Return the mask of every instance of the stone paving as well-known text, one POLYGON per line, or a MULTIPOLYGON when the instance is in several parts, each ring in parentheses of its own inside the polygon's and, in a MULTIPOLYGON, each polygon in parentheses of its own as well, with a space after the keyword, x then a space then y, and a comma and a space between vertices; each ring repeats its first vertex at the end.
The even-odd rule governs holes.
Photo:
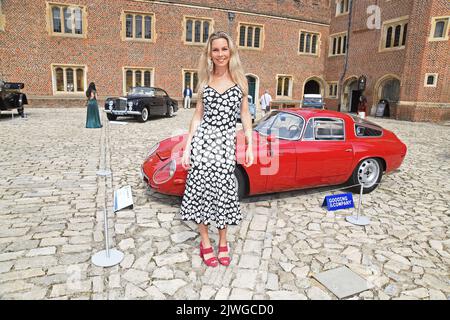
MULTIPOLYGON (((367 280, 372 288, 347 299, 450 299, 450 240, 449 235, 450 213, 450 126, 425 123, 415 123, 381 119, 371 119, 394 132, 408 145, 408 154, 400 170, 383 178, 381 186, 374 192, 364 196, 363 214, 371 218, 371 224, 363 228, 346 222, 344 218, 354 212, 348 210, 330 213, 320 206, 324 196, 333 192, 331 187, 250 197, 241 202, 244 218, 241 225, 229 228, 232 262, 230 267, 207 268, 199 257, 197 225, 181 221, 178 214, 181 198, 159 194, 147 188, 139 177, 139 168, 149 147, 161 139, 187 131, 193 111, 181 109, 174 118, 153 118, 146 124, 123 118, 127 125, 112 124, 102 115, 104 127, 100 129, 84 129, 85 109, 27 109, 28 119, 12 119, 8 113, 0 115, 0 299, 338 299, 311 276, 344 265, 367 280), (126 254, 121 264, 110 268, 95 267, 90 260, 92 255, 104 248, 103 219, 105 204, 108 209, 111 245, 126 254), (112 214, 113 191, 126 185, 132 186, 135 207, 112 214), (104 167, 112 169, 113 175, 106 178, 96 176, 96 171, 104 167)), ((211 228, 212 238, 217 245, 217 231, 211 228)))

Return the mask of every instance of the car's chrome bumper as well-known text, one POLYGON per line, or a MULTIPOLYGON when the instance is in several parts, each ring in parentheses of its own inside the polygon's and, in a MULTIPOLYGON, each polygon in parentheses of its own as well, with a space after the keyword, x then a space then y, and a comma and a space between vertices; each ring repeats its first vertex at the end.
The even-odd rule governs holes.
POLYGON ((140 167, 140 172, 139 172, 141 180, 143 180, 147 183, 149 183, 149 179, 147 175, 144 173, 143 166, 140 167))
POLYGON ((115 115, 140 115, 143 114, 139 111, 133 111, 111 110, 104 110, 105 113, 109 113, 115 115))

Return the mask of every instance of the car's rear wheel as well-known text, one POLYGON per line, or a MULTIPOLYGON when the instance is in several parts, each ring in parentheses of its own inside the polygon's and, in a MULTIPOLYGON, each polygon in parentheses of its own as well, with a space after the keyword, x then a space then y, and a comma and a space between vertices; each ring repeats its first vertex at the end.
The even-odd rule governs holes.
POLYGON ((169 104, 168 110, 166 116, 169 117, 173 117, 174 115, 174 108, 172 104, 170 106, 169 104))
POLYGON ((351 190, 356 193, 360 192, 361 185, 363 185, 363 193, 366 194, 371 192, 376 189, 378 185, 381 180, 383 172, 383 168, 382 164, 380 160, 376 158, 369 158, 361 161, 357 166, 354 171, 350 180, 351 185, 357 185, 351 188, 351 190))
POLYGON ((113 114, 109 113, 105 114, 107 115, 107 119, 111 121, 115 121, 117 118, 117 116, 113 114))
POLYGON ((241 170, 237 167, 236 168, 234 174, 235 183, 237 184, 238 193, 238 197, 240 201, 241 200, 245 197, 246 193, 246 183, 245 178, 241 170))
POLYGON ((147 107, 144 107, 141 112, 141 114, 138 118, 139 121, 142 122, 146 122, 148 120, 149 116, 149 111, 147 107))

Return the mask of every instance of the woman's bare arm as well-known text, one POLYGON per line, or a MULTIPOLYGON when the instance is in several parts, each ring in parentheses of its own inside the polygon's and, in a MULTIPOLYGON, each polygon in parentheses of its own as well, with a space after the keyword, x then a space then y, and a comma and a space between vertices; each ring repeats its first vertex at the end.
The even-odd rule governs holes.
POLYGON ((199 92, 194 114, 190 123, 189 133, 188 134, 186 142, 186 149, 190 148, 190 145, 193 137, 197 129, 201 122, 203 116, 204 108, 203 104, 202 99, 199 92))
POLYGON ((242 122, 245 135, 245 138, 247 146, 251 148, 252 146, 252 125, 248 102, 248 96, 244 96, 242 101, 241 110, 241 122, 242 122))

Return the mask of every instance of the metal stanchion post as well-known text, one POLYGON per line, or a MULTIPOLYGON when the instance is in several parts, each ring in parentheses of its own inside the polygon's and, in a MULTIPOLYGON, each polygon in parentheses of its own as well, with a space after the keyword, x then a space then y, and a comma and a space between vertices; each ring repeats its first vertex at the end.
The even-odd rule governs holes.
POLYGON ((357 212, 357 216, 350 216, 346 217, 346 221, 353 224, 357 225, 362 226, 368 225, 370 223, 370 219, 369 218, 364 216, 360 216, 360 214, 362 203, 363 188, 364 188, 363 184, 361 182, 360 194, 357 212))
POLYGON ((120 263, 124 259, 124 255, 121 251, 114 249, 110 249, 109 246, 108 222, 107 212, 106 207, 104 210, 104 215, 105 241, 105 245, 106 249, 98 252, 91 258, 91 262, 97 266, 104 267, 108 267, 116 265, 120 263))
MULTIPOLYGON (((104 267, 108 267, 116 265, 120 263, 124 259, 124 255, 121 251, 114 249, 109 249, 109 235, 108 220, 106 200, 106 196, 105 196, 104 219, 104 226, 105 246, 105 250, 100 251, 93 255, 91 259, 92 263, 97 266, 104 267)), ((104 166, 106 166, 106 146, 104 149, 104 166)), ((109 176, 112 173, 110 172, 109 176)))
MULTIPOLYGON (((106 151, 104 151, 103 158, 103 168, 105 169, 100 169, 95 173, 99 176, 104 176, 104 177, 112 175, 110 170, 106 169, 106 151)), ((105 134, 107 134, 106 131, 106 126, 105 129, 105 134)), ((105 124, 105 121, 102 122, 105 124)))

